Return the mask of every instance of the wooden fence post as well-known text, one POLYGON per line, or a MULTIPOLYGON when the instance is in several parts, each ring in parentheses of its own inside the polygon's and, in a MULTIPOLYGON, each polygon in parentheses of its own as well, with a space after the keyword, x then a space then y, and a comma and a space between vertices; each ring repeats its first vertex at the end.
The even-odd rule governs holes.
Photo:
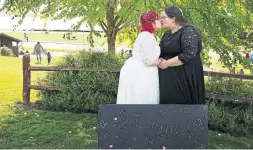
POLYGON ((31 55, 27 54, 23 56, 23 103, 25 104, 29 104, 30 102, 30 90, 29 86, 31 81, 31 71, 29 70, 30 64, 30 56, 31 55))

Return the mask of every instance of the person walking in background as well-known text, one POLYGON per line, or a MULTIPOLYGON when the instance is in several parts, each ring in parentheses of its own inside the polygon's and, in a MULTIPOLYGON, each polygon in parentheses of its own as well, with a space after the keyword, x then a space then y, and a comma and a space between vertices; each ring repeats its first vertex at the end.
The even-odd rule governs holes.
POLYGON ((25 32, 24 34, 24 41, 27 41, 28 43, 28 36, 25 32))
POLYGON ((52 57, 49 51, 47 54, 48 65, 52 64, 51 63, 51 59, 52 57))
POLYGON ((128 56, 129 58, 132 57, 132 50, 129 50, 128 56))
POLYGON ((39 43, 41 42, 37 42, 37 43, 34 47, 34 52, 36 56, 37 60, 37 63, 41 64, 41 49, 44 53, 45 52, 41 44, 39 43))
POLYGON ((121 58, 124 58, 124 50, 122 48, 121 53, 121 58))
POLYGON ((25 32, 24 34, 24 40, 26 41, 27 40, 27 36, 25 32))

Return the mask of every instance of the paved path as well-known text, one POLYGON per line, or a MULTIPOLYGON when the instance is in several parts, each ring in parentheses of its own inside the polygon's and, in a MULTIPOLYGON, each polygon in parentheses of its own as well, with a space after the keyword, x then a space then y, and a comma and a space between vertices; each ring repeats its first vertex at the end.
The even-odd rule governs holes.
MULTIPOLYGON (((90 48, 89 44, 75 43, 57 42, 40 41, 41 45, 46 49, 56 49, 73 50, 84 50, 84 49, 88 50, 90 48)), ((37 41, 28 41, 30 42, 25 42, 23 43, 23 47, 33 48, 37 41)), ((103 46, 95 45, 95 51, 103 51, 103 52, 107 51, 107 45, 103 46)), ((116 52, 120 52, 122 49, 122 48, 126 49, 130 49, 126 47, 117 46, 116 48, 116 52)), ((209 52, 209 56, 217 56, 219 55, 215 52, 211 51, 209 52)), ((253 52, 249 53, 252 54, 253 52)), ((240 54, 244 55, 243 53, 240 54)))
MULTIPOLYGON (((75 43, 70 43, 58 42, 54 42, 40 41, 40 42, 43 47, 43 48, 48 49, 57 49, 74 50, 82 50, 87 49, 87 51, 90 47, 89 44, 75 43)), ((27 41, 29 42, 24 42, 22 46, 25 48, 26 47, 31 48, 35 47, 33 46, 38 42, 36 41, 27 41)), ((94 48, 96 52, 97 51, 105 51, 103 52, 107 51, 107 45, 101 46, 97 45, 96 44, 94 48)), ((116 51, 116 52, 120 52, 122 48, 121 46, 117 46, 116 51)), ((125 47, 123 47, 126 49, 129 49, 125 47)))
MULTIPOLYGON (((63 52, 51 52, 52 57, 62 57, 68 54, 69 53, 63 52)), ((36 55, 32 54, 29 56, 32 58, 36 58, 36 55)), ((44 54, 41 55, 42 58, 46 58, 48 56, 44 54)), ((23 56, 24 55, 19 55, 19 58, 22 58, 23 56)))
MULTIPOLYGON (((50 42, 42 41, 40 42, 43 47, 43 48, 48 49, 46 48, 55 49, 60 49, 75 50, 79 50, 88 49, 90 46, 87 44, 70 43, 66 43, 56 42, 58 43, 50 42)), ((31 41, 27 42, 24 42, 22 46, 25 47, 33 48, 34 46, 37 42, 38 41, 31 41)))

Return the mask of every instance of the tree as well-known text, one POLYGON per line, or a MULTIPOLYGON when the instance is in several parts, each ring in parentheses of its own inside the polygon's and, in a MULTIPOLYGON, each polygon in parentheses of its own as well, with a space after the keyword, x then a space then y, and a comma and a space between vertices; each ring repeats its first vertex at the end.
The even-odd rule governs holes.
POLYGON ((252 51, 253 49, 253 28, 249 28, 248 32, 245 32, 241 33, 240 37, 243 41, 243 45, 244 45, 243 49, 244 53, 248 53, 252 51))
MULTIPOLYGON (((87 22, 92 30, 91 34, 94 34, 93 27, 96 25, 100 25, 106 35, 107 39, 108 46, 108 50, 111 55, 114 55, 115 51, 115 45, 117 34, 125 27, 130 26, 132 22, 136 22, 139 16, 140 11, 144 11, 144 7, 146 2, 145 0, 140 0, 137 2, 134 0, 95 0, 97 1, 89 0, 44 0, 40 1, 30 0, 6 0, 4 4, 3 9, 7 9, 7 11, 14 13, 17 15, 21 16, 21 22, 27 14, 27 13, 32 12, 44 18, 61 19, 65 18, 69 19, 76 18, 80 18, 79 23, 74 26, 74 29, 78 29, 83 22, 87 22)), ((91 38, 90 40, 91 44, 93 41, 91 38)))
MULTIPOLYGON (((199 29, 203 38, 204 52, 202 57, 207 64, 209 56, 208 53, 211 50, 219 54, 222 62, 226 67, 231 68, 233 67, 233 60, 228 56, 231 54, 237 57, 241 64, 250 69, 250 63, 239 54, 239 49, 245 44, 245 40, 240 38, 241 33, 248 32, 252 23, 252 18, 253 8, 251 7, 253 3, 252 0, 172 0, 95 0, 43 0, 39 1, 33 0, 5 0, 3 9, 21 16, 21 20, 25 17, 28 12, 32 12, 46 18, 60 19, 65 18, 69 19, 74 18, 80 18, 80 22, 75 27, 76 30, 83 22, 87 22, 91 28, 96 25, 100 25, 106 34, 108 46, 108 50, 111 55, 114 55, 115 51, 115 43, 117 38, 119 41, 129 40, 133 42, 139 31, 139 17, 140 13, 149 10, 159 11, 164 8, 170 5, 175 5, 182 8, 185 17, 199 29)), ((94 33, 98 34, 92 30, 94 32, 90 32, 91 42, 94 33)), ((160 36, 163 31, 160 31, 158 35, 160 36)))

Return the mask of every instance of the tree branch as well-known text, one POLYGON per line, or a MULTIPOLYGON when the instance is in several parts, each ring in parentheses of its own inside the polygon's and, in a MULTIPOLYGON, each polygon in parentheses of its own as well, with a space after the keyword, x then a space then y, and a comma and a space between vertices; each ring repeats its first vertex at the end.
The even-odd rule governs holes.
POLYGON ((114 4, 113 4, 115 7, 117 0, 114 0, 114 4))
POLYGON ((115 26, 116 30, 117 29, 124 23, 122 18, 115 26))
POLYGON ((118 14, 114 19, 114 25, 115 25, 119 18, 118 14))
POLYGON ((102 21, 101 20, 100 25, 105 33, 106 33, 107 36, 108 33, 106 24, 102 21))
POLYGON ((117 30, 117 32, 124 28, 125 26, 126 25, 122 25, 122 26, 115 30, 117 30))
POLYGON ((131 11, 130 10, 134 5, 135 7, 135 3, 132 3, 127 10, 127 11, 131 11))
POLYGON ((108 30, 107 26, 104 21, 101 21, 101 22, 105 28, 107 30, 108 30))

